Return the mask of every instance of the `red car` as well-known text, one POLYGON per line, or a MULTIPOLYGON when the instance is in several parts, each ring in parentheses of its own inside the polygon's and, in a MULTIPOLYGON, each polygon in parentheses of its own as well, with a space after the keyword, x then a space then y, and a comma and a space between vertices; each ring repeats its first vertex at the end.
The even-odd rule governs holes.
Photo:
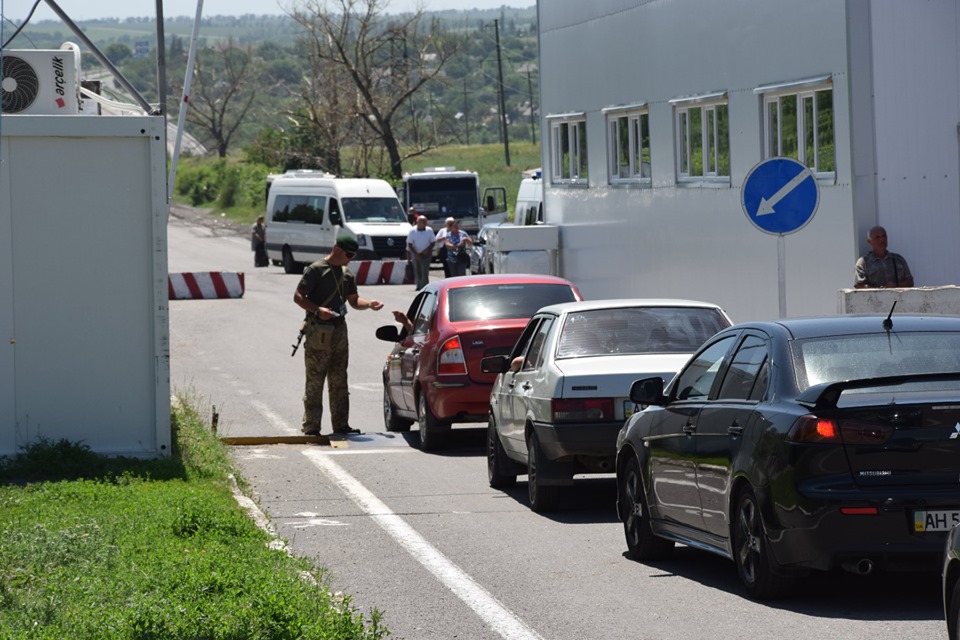
POLYGON ((558 277, 523 274, 500 274, 449 278, 431 283, 418 292, 406 314, 411 324, 410 330, 400 330, 394 325, 380 327, 375 334, 379 339, 395 343, 383 369, 385 426, 390 431, 407 431, 415 420, 419 426, 422 450, 438 448, 454 422, 487 422, 492 387, 496 374, 481 372, 480 362, 483 357, 509 354, 528 320, 542 307, 557 303, 583 300, 581 294, 571 282, 558 277))

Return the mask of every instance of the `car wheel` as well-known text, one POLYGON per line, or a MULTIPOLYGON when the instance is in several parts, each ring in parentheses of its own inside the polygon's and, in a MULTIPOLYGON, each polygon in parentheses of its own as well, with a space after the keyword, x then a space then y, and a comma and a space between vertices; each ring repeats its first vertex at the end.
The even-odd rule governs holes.
POLYGON ((398 432, 409 431, 412 421, 398 417, 395 413, 395 408, 391 401, 386 386, 384 392, 383 403, 384 421, 387 431, 394 432, 398 432))
POLYGON ((505 489, 515 486, 518 474, 509 472, 514 468, 514 462, 508 459, 497 432, 495 419, 490 415, 487 431, 487 445, 488 479, 490 487, 496 489, 505 489))
POLYGON ((960 584, 954 584, 952 595, 948 606, 948 610, 946 614, 948 630, 948 636, 949 640, 960 640, 960 584))
POLYGON ((552 485, 544 485, 542 474, 544 467, 549 464, 540 447, 538 438, 535 432, 531 430, 527 443, 528 447, 528 496, 531 508, 534 512, 546 512, 554 509, 558 506, 560 486, 552 485))
POLYGON ((418 403, 418 422, 420 438, 420 447, 422 451, 430 451, 438 449, 442 444, 448 426, 436 419, 430 410, 427 402, 425 393, 420 393, 418 403))
POLYGON ((292 250, 288 247, 284 247, 282 254, 282 263, 285 273, 290 274, 298 273, 298 263, 293 259, 292 250))
POLYGON ((619 499, 624 513, 624 531, 629 553, 632 558, 639 561, 662 559, 671 555, 675 545, 673 541, 658 537, 653 533, 650 515, 646 499, 641 468, 637 458, 631 457, 617 478, 619 499))
POLYGON ((735 519, 732 530, 734 559, 740 577, 750 597, 757 599, 770 599, 784 595, 793 585, 794 579, 777 574, 779 567, 771 551, 769 541, 764 530, 758 502, 752 491, 747 487, 739 493, 736 504, 735 519))

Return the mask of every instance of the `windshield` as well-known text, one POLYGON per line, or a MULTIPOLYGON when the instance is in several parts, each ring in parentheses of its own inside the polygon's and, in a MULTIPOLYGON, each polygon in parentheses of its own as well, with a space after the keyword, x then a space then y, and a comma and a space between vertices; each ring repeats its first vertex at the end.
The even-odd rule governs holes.
POLYGON ((342 198, 341 200, 345 221, 360 222, 406 222, 407 220, 397 199, 388 197, 380 198, 366 197, 362 198, 342 198))
POLYGON ((407 183, 409 206, 413 207, 418 214, 422 214, 431 220, 443 219, 449 216, 461 217, 478 215, 479 199, 477 179, 473 177, 411 179, 407 183))
POLYGON ((800 390, 818 384, 877 377, 929 373, 960 372, 960 333, 940 332, 914 332, 871 335, 832 336, 798 340, 793 347, 796 355, 797 379, 800 390))
POLYGON ((452 322, 504 319, 522 319, 532 317, 541 307, 557 303, 575 301, 575 296, 570 286, 562 284, 517 284, 484 285, 457 288, 448 290, 448 318, 452 322))
POLYGON ((719 310, 708 308, 664 307, 599 309, 568 313, 560 334, 557 358, 620 354, 665 353, 693 353, 709 338, 729 324, 719 310))

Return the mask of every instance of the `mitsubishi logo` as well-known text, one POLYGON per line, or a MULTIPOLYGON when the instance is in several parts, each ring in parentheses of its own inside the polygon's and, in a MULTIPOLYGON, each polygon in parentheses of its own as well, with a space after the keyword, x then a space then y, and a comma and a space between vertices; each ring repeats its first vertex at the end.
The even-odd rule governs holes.
POLYGON ((958 422, 955 426, 955 430, 954 432, 950 434, 949 439, 957 439, 960 435, 960 422, 958 422))

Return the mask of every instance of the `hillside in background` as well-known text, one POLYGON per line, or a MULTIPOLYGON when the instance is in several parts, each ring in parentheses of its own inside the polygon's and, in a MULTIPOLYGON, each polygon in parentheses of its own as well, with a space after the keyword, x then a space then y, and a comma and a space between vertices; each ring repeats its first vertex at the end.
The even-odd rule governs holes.
MULTIPOLYGON (((282 44, 291 42, 299 36, 299 27, 289 16, 247 14, 238 16, 208 16, 201 19, 200 46, 207 46, 231 38, 237 42, 255 45, 267 42, 282 44)), ((427 12, 428 16, 440 18, 446 28, 457 31, 482 29, 496 19, 500 21, 501 37, 516 36, 536 36, 536 7, 532 6, 526 9, 504 7, 493 10, 468 9, 427 12)), ((76 21, 84 33, 100 50, 113 43, 123 43, 135 50, 139 46, 146 45, 149 50, 156 46, 156 22, 154 17, 76 21)), ((61 20, 44 20, 29 23, 6 48, 13 49, 57 49, 64 41, 76 41, 76 37, 61 20)), ((164 21, 164 32, 167 37, 176 36, 188 39, 192 36, 194 16, 167 16, 164 21)), ((20 23, 5 20, 2 29, 3 40, 9 39, 20 23)))
MULTIPOLYGON (((442 77, 424 88, 408 104, 412 119, 431 129, 432 137, 444 145, 462 146, 503 143, 499 117, 499 59, 502 65, 504 94, 510 142, 539 149, 537 25, 534 5, 526 9, 504 7, 494 10, 464 9, 426 13, 442 22, 445 29, 462 41, 461 53, 447 63, 442 77), (499 35, 499 57, 495 35, 499 35)), ((201 23, 198 46, 209 51, 229 43, 247 49, 262 63, 265 73, 246 84, 258 86, 257 102, 231 144, 231 154, 249 148, 267 132, 281 131, 290 124, 289 114, 304 71, 304 56, 299 44, 303 28, 289 16, 264 15, 206 16, 201 23)), ((152 105, 159 103, 155 18, 140 18, 78 21, 78 27, 152 105)), ((13 37, 17 27, 5 21, 0 37, 11 40, 4 50, 31 49, 59 49, 64 42, 77 42, 83 52, 82 77, 104 76, 105 70, 65 23, 55 19, 29 23, 13 37)), ((177 16, 164 19, 165 48, 167 55, 167 113, 174 122, 181 103, 177 88, 182 82, 193 26, 193 16, 177 16)), ((212 139, 190 125, 187 130, 212 150, 212 139)), ((416 169, 424 159, 410 159, 409 166, 416 169)), ((530 160, 512 168, 528 170, 530 160)))

